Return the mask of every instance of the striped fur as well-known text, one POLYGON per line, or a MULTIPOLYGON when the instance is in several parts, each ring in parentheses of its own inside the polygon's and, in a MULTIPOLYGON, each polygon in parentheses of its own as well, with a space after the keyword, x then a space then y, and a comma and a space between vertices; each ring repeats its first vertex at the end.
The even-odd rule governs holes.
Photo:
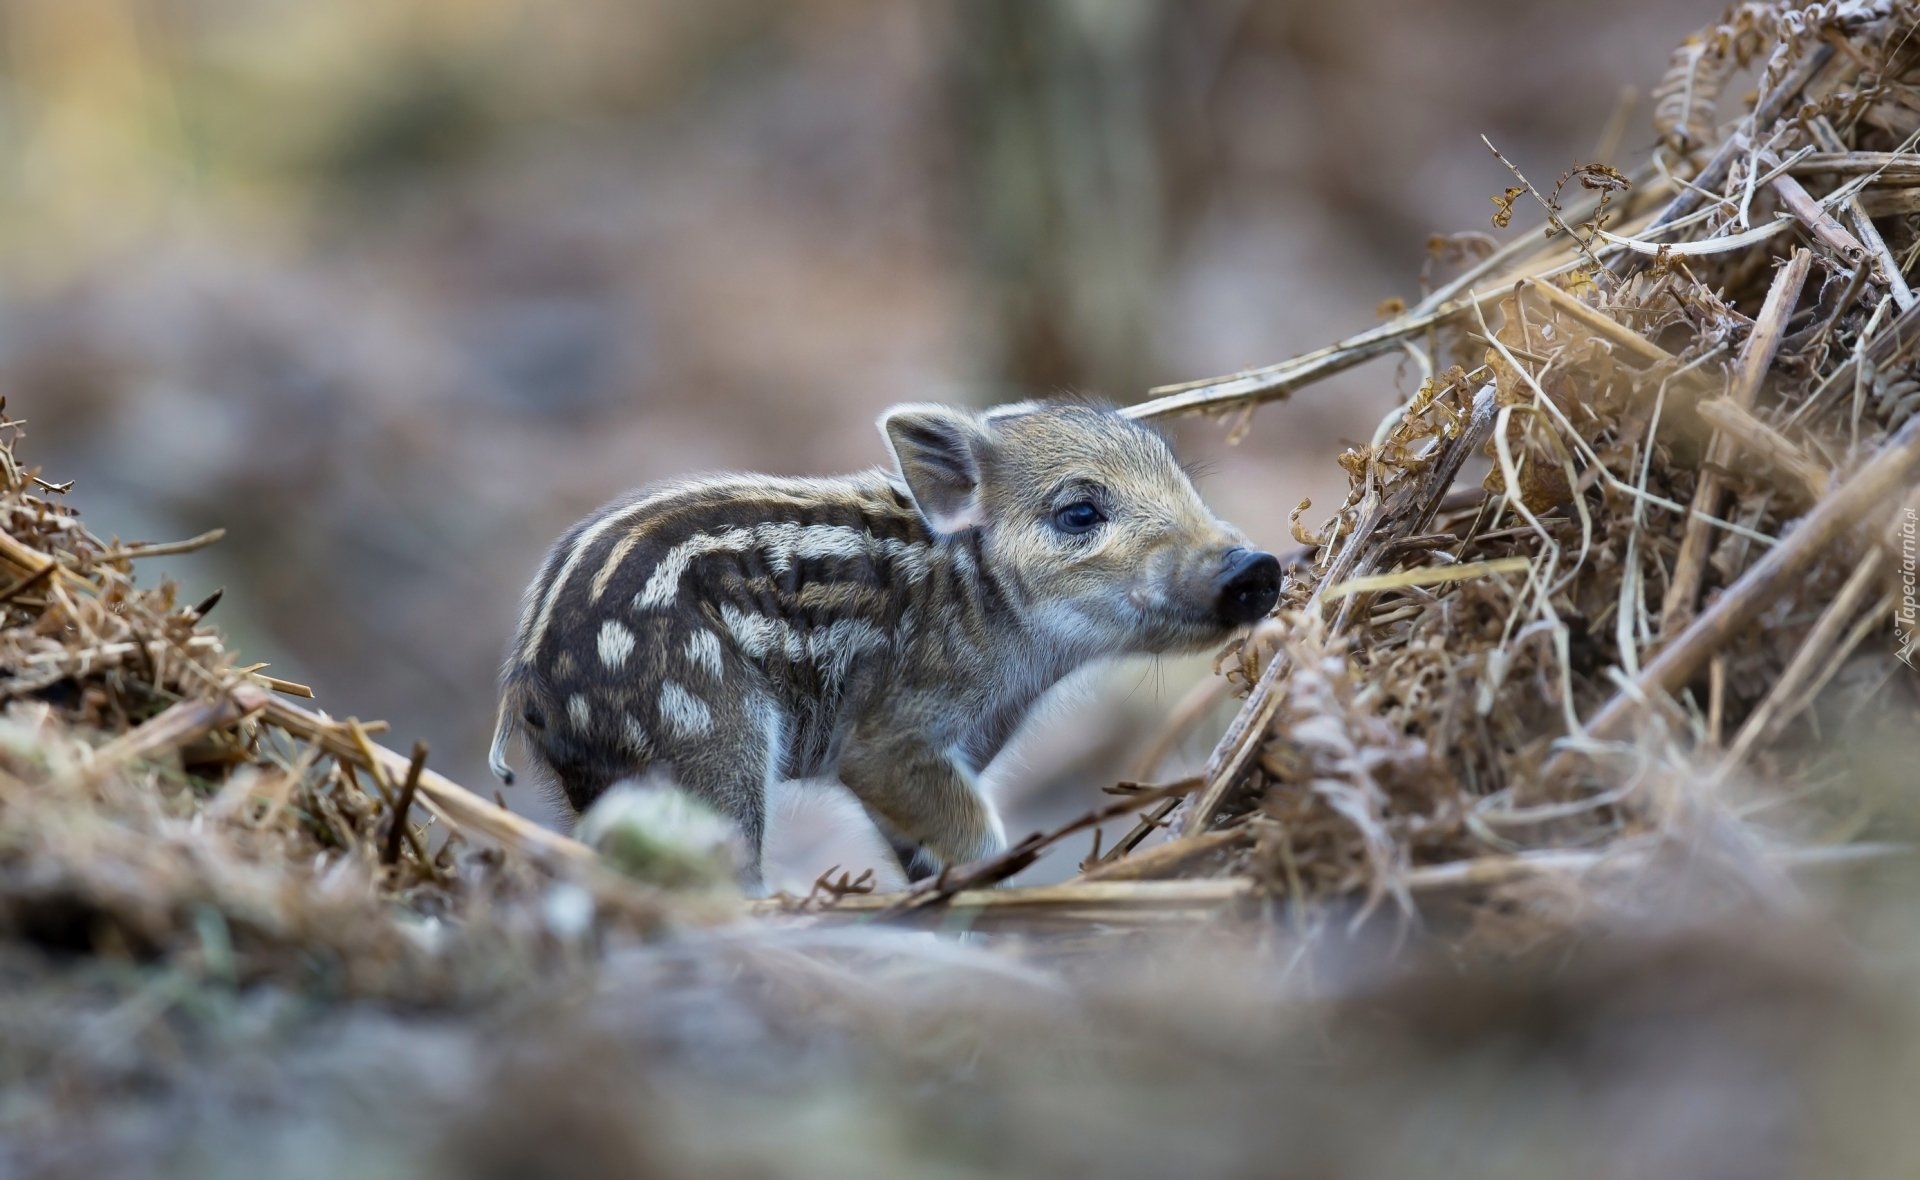
POLYGON ((521 730, 574 809, 582 810, 612 783, 659 768, 739 823, 757 864, 769 782, 838 773, 912 865, 951 862, 995 851, 1003 841, 998 819, 973 784, 1042 692, 1089 658, 1205 646, 1228 633, 1210 611, 1213 572, 1240 537, 1206 511, 1162 439, 1102 409, 1029 403, 981 416, 935 406, 898 407, 882 422, 899 469, 825 480, 726 475, 648 488, 606 506, 570 530, 549 555, 527 596, 506 668, 491 763, 510 782, 505 753, 512 732, 521 730), (1060 497, 1097 496, 1110 520, 1092 535, 1067 537, 1054 522, 1060 497))

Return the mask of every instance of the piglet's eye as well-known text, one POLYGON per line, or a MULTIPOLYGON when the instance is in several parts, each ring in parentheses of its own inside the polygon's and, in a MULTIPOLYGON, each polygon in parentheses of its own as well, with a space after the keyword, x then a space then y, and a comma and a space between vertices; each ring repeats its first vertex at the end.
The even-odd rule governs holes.
POLYGON ((1081 501, 1056 509, 1052 519, 1053 525, 1062 532, 1070 534, 1082 534, 1090 531, 1106 519, 1104 515, 1096 505, 1087 501, 1081 501))

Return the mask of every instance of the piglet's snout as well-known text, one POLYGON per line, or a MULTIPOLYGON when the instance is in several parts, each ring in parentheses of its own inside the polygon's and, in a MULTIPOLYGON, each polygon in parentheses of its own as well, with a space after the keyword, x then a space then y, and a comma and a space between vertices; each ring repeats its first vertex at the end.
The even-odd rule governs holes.
POLYGON ((1274 608, 1279 595, 1281 570, 1278 560, 1271 553, 1243 548, 1233 548, 1226 552, 1216 583, 1215 610, 1222 622, 1232 626, 1244 625, 1264 617, 1274 608))

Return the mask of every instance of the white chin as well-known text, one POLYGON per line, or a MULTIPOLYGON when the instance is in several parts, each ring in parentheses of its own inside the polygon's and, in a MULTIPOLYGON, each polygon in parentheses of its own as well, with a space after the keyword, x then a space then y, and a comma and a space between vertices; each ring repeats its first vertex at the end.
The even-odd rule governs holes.
POLYGON ((1235 629, 1222 627, 1214 623, 1188 620, 1169 620, 1152 629, 1153 637, 1152 646, 1148 649, 1157 653, 1186 652, 1200 651, 1223 642, 1235 629))

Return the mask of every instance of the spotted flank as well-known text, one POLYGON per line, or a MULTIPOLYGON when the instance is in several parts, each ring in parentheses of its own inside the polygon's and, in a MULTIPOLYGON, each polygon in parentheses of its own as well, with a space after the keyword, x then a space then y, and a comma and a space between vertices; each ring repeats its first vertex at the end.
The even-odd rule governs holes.
POLYGON ((689 634, 685 648, 685 654, 689 665, 701 670, 716 681, 723 676, 724 668, 720 637, 715 632, 700 627, 689 634))
POLYGON ((608 619, 603 623, 598 637, 597 648, 601 663, 609 671, 620 671, 632 653, 636 642, 634 634, 625 624, 615 619, 608 619))
POLYGON ((674 736, 682 738, 702 737, 711 733, 713 728, 713 714, 706 702, 673 680, 661 682, 659 692, 658 713, 663 729, 674 736))
MULTIPOLYGON (((724 477, 643 492, 608 506, 563 537, 529 594, 504 681, 511 708, 503 706, 490 762, 504 778, 510 733, 521 729, 549 765, 586 766, 581 777, 637 773, 680 743, 708 738, 728 717, 768 710, 807 719, 814 697, 841 698, 873 681, 912 623, 908 599, 931 580, 975 577, 967 547, 937 547, 909 496, 891 479, 876 475, 833 481, 724 477)), ((836 739, 802 723, 812 756, 826 753, 836 739)), ((781 763, 807 763, 809 756, 784 748, 781 763)))
POLYGON ((883 561, 900 577, 910 583, 924 578, 927 567, 927 545, 875 535, 844 525, 806 525, 784 522, 698 534, 670 548, 651 572, 632 605, 639 612, 662 609, 675 602, 692 566, 701 558, 713 555, 750 556, 775 578, 791 578, 802 563, 872 563, 883 561))
POLYGON ((859 619, 839 619, 822 628, 803 629, 777 617, 746 613, 722 606, 722 619, 728 633, 747 658, 763 662, 775 656, 793 664, 806 663, 828 669, 832 680, 844 679, 857 657, 886 647, 889 636, 871 622, 859 619))

